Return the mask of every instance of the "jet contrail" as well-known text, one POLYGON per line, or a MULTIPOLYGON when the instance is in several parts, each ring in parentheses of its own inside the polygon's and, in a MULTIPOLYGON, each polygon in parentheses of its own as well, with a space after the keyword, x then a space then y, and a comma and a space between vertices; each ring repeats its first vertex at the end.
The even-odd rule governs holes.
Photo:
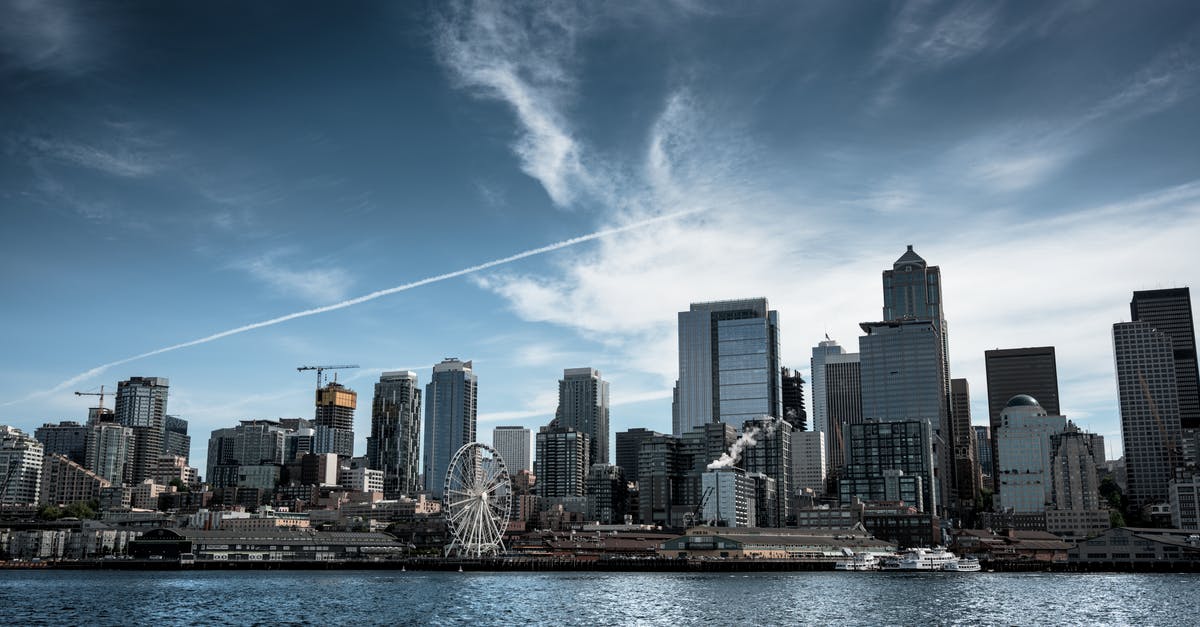
POLYGON ((149 357, 210 342, 230 336, 304 317, 316 315, 349 307, 396 293, 474 273, 534 256, 565 248, 589 241, 640 228, 659 222, 671 220, 704 210, 694 209, 655 217, 565 240, 466 268, 422 279, 402 285, 373 292, 337 303, 305 310, 242 326, 185 342, 153 350, 98 366, 68 379, 48 390, 34 393, 18 401, 11 401, 0 406, 5 406, 58 393, 80 382, 100 374, 113 367, 149 357))

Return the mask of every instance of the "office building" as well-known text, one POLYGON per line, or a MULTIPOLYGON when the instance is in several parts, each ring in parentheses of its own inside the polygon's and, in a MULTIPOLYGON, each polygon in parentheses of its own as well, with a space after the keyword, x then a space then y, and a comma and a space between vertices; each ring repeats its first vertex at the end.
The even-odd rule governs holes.
POLYGON ((419 456, 421 408, 421 391, 418 386, 416 373, 409 371, 391 371, 382 373, 379 380, 375 385, 371 417, 371 434, 367 440, 367 456, 369 468, 382 471, 384 497, 390 500, 417 495, 422 487, 418 483, 420 468, 419 456))
MULTIPOLYGON (((863 420, 884 422, 923 421, 929 425, 928 429, 914 432, 929 439, 928 448, 932 451, 933 465, 928 474, 921 476, 926 499, 924 505, 931 512, 941 514, 953 501, 953 472, 948 386, 944 379, 943 343, 935 322, 930 320, 896 320, 859 325, 868 334, 859 338, 860 350, 863 420)), ((846 465, 862 464, 860 460, 853 458, 852 451, 846 465)), ((915 471, 905 467, 905 474, 912 475, 915 471)))
POLYGON ((1050 471, 1051 493, 1050 504, 1046 511, 1047 530, 1058 535, 1078 538, 1094 536, 1109 528, 1109 513, 1099 492, 1098 458, 1093 447, 1096 441, 1069 421, 1063 431, 1050 436, 1050 471))
POLYGON ((993 457, 993 450, 990 426, 973 426, 977 444, 977 451, 979 455, 979 464, 981 473, 986 477, 988 488, 992 486, 991 480, 994 474, 993 457))
POLYGON ((685 434, 706 423, 723 422, 740 429, 742 422, 767 416, 778 417, 782 414, 779 349, 779 325, 777 312, 769 310, 766 298, 692 304, 689 310, 678 314, 679 350, 679 367, 677 421, 673 426, 675 435, 685 434))
POLYGON ((532 471, 530 450, 531 444, 531 432, 528 428, 517 426, 499 426, 494 428, 492 438, 493 447, 504 462, 511 476, 515 476, 522 471, 532 471))
POLYGON ((999 454, 996 463, 999 486, 997 511, 1017 513, 1044 513, 1052 501, 1051 460, 1052 451, 1051 437, 1062 432, 1066 427, 1066 419, 1059 415, 1049 415, 1034 398, 1027 395, 1017 395, 1011 399, 1001 413, 999 426, 994 434, 999 454))
POLYGON ((826 335, 826 339, 813 348, 810 363, 811 368, 812 400, 812 421, 814 430, 825 432, 827 441, 832 441, 828 419, 826 396, 825 367, 826 360, 829 355, 840 355, 846 352, 836 341, 832 340, 826 335))
POLYGON ((206 478, 209 484, 216 488, 256 485, 263 482, 264 473, 272 473, 277 479, 284 460, 287 430, 279 421, 259 420, 244 420, 236 427, 213 430, 209 440, 206 478))
POLYGON ((447 358, 434 366, 430 382, 425 388, 425 426, 423 450, 423 475, 426 493, 437 500, 441 498, 447 471, 452 457, 464 445, 476 441, 477 404, 477 375, 473 372, 472 361, 463 362, 456 358, 447 358))
POLYGON ((334 453, 343 458, 353 457, 354 437, 354 414, 357 402, 356 392, 334 381, 316 391, 316 401, 314 426, 318 432, 315 453, 334 453))
POLYGON ((100 490, 112 486, 108 480, 59 454, 50 454, 43 458, 39 503, 44 505, 65 506, 73 503, 86 502, 99 499, 100 490))
POLYGON ((847 433, 848 463, 838 483, 840 502, 847 505, 856 498, 865 502, 900 501, 921 511, 930 511, 938 500, 939 485, 933 480, 934 461, 930 423, 926 420, 872 421, 848 425, 847 433))
POLYGON ((782 418, 792 426, 794 431, 805 431, 807 427, 807 414, 804 401, 804 380, 798 371, 784 367, 781 371, 781 388, 782 418))
POLYGON ((826 458, 825 433, 818 431, 793 432, 791 439, 792 467, 792 492, 811 491, 814 495, 819 496, 825 494, 826 472, 827 463, 826 458))
MULTIPOLYGON (((985 364, 988 400, 990 433, 994 436, 1000 422, 1000 413, 1014 396, 1027 395, 1036 399, 1049 415, 1060 415, 1060 409, 1055 347, 1051 346, 985 350, 985 364)), ((995 441, 991 442, 991 457, 994 463, 998 456, 995 441)), ((998 478, 993 474, 993 488, 998 488, 998 478)))
POLYGON ((586 480, 587 508, 587 520, 603 524, 622 524, 628 511, 628 484, 621 468, 617 465, 598 463, 591 466, 586 480))
POLYGON ((178 482, 181 486, 191 488, 198 487, 199 483, 198 469, 188 465, 188 460, 182 456, 172 455, 165 455, 159 457, 157 468, 153 478, 154 483, 166 486, 170 485, 174 482, 178 482))
POLYGON ((971 420, 969 383, 965 378, 951 379, 951 412, 956 496, 961 510, 970 510, 979 496, 981 484, 976 435, 971 420))
POLYGON ((114 422, 89 422, 86 449, 85 467, 108 481, 115 487, 133 485, 133 469, 135 438, 133 429, 114 422))
POLYGON ((61 455, 66 457, 77 464, 84 464, 86 460, 87 426, 73 421, 62 421, 56 425, 48 423, 44 424, 35 430, 35 439, 42 443, 45 455, 61 455))
POLYGON ((4 473, 3 489, 0 493, 0 505, 34 505, 38 504, 43 462, 43 447, 41 443, 15 427, 0 425, 0 473, 4 473))
POLYGON ((756 481, 736 466, 703 472, 702 479, 703 492, 709 495, 702 510, 703 521, 710 525, 726 527, 756 527, 761 526, 756 513, 756 481))
POLYGON ((592 368, 573 368, 564 370, 563 378, 559 382, 558 404, 555 419, 559 426, 579 431, 588 435, 591 449, 589 453, 592 463, 608 463, 610 459, 609 446, 609 384, 601 378, 600 372, 592 368))
POLYGON ((638 460, 638 483, 639 523, 670 527, 682 524, 683 515, 687 508, 683 506, 684 482, 692 467, 690 456, 684 454, 682 438, 674 435, 656 434, 642 440, 638 460))
POLYGON ((132 482, 136 484, 150 478, 153 473, 163 449, 164 428, 169 388, 169 380, 161 377, 132 377, 126 381, 119 381, 115 403, 115 419, 120 424, 133 429, 134 439, 132 470, 132 482))
POLYGON ((771 488, 758 491, 761 506, 756 511, 756 525, 763 527, 782 527, 786 525, 791 512, 792 437, 793 430, 789 422, 778 420, 756 420, 743 423, 743 431, 757 430, 754 445, 744 448, 739 466, 751 474, 761 474, 770 480, 767 484, 771 488))
POLYGON ((558 499, 566 497, 581 497, 585 494, 586 482, 590 466, 590 439, 587 434, 573 429, 552 424, 540 429, 536 437, 535 474, 537 478, 536 493, 544 499, 558 499))
MULTIPOLYGON (((686 508, 693 507, 699 503, 702 494, 701 475, 708 470, 708 465, 717 460, 727 453, 739 438, 738 433, 732 425, 721 422, 704 424, 683 435, 680 451, 681 458, 688 467, 681 485, 682 490, 676 494, 676 505, 686 508)), ((742 456, 732 462, 740 466, 745 460, 742 456)))
POLYGON ((949 371, 948 330, 943 311, 940 270, 939 266, 931 266, 915 252, 912 245, 908 245, 905 253, 894 262, 892 270, 883 270, 882 277, 884 301, 883 310, 883 320, 891 322, 903 320, 920 320, 932 322, 941 341, 940 353, 942 372, 941 380, 945 387, 945 397, 949 395, 949 371))
POLYGON ((1178 478, 1172 481, 1169 486, 1169 499, 1173 528, 1193 531, 1200 530, 1200 475, 1193 475, 1187 478, 1178 478))
POLYGON ((863 423, 862 391, 860 354, 856 353, 842 353, 825 355, 823 373, 826 422, 827 475, 837 478, 846 464, 846 432, 848 425, 863 423))
POLYGON ((163 455, 183 457, 186 461, 190 459, 191 440, 188 434, 188 421, 177 416, 167 415, 164 421, 164 428, 163 455))
POLYGON ((642 442, 652 437, 664 435, 657 432, 641 428, 634 428, 616 434, 616 464, 621 467, 627 480, 634 483, 639 482, 639 467, 638 460, 642 442))
POLYGON ((1130 322, 1113 324, 1114 349, 1121 421, 1121 429, 1126 471, 1126 498, 1131 509, 1168 502, 1168 483, 1174 478, 1175 469, 1182 464, 1181 430, 1175 356, 1172 339, 1148 322, 1130 322))
POLYGON ((1171 339, 1175 371, 1181 429, 1200 429, 1200 373, 1197 366, 1196 340, 1189 287, 1177 288, 1140 291, 1134 291, 1130 306, 1132 320, 1146 323, 1171 339))

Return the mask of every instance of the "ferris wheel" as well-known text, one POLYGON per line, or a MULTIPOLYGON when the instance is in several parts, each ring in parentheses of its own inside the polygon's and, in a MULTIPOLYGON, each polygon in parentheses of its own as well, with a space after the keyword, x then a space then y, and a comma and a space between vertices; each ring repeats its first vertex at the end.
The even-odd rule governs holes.
POLYGON ((461 447, 452 458, 446 476, 443 495, 443 504, 452 541, 446 548, 446 553, 456 552, 459 556, 474 557, 498 553, 503 549, 502 538, 509 518, 511 494, 509 475, 503 460, 492 447, 479 443, 470 443, 461 447))

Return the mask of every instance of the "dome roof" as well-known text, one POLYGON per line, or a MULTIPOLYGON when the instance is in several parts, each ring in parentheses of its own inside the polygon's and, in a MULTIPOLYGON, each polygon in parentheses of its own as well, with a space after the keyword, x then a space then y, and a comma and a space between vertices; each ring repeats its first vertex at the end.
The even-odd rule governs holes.
POLYGON ((1007 402, 1006 407, 1031 406, 1040 407, 1039 401, 1028 395, 1022 394, 1013 397, 1007 402))

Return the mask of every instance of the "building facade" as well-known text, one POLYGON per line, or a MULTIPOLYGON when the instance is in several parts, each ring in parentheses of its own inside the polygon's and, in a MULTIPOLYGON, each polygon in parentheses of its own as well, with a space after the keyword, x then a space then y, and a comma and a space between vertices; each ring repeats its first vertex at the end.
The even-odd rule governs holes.
POLYGON ((997 460, 997 476, 999 480, 998 511, 1010 511, 1014 513, 1044 513, 1052 502, 1051 459, 1052 452, 1051 437, 1062 432, 1066 427, 1066 418, 1048 414, 1035 399, 1027 395, 1017 395, 1011 399, 1001 414, 1000 424, 995 434, 999 456, 997 460))
POLYGON ((756 525, 763 527, 782 527, 786 525, 791 513, 792 436, 793 430, 790 424, 783 420, 759 420, 744 422, 743 430, 757 429, 756 444, 743 449, 741 465, 747 472, 761 474, 771 481, 771 493, 768 497, 763 490, 758 493, 761 506, 756 511, 756 525))
POLYGON ((409 371, 383 372, 375 386, 372 407, 371 435, 367 440, 368 467, 383 472, 383 491, 386 499, 396 499, 402 496, 412 497, 419 493, 420 449, 421 391, 418 386, 416 373, 409 371))
POLYGON ((441 499, 446 474, 453 455, 464 445, 476 441, 477 404, 477 377, 473 370, 471 361, 463 362, 456 358, 448 358, 434 366, 431 380, 425 390, 425 425, 422 468, 426 493, 436 499, 441 499))
POLYGON ((169 387, 168 379, 161 377, 132 377, 126 381, 119 381, 115 403, 115 419, 120 424, 133 429, 134 439, 132 470, 132 483, 139 483, 152 475, 163 449, 164 429, 169 387))
POLYGON ((564 370, 563 378, 559 382, 559 394, 555 420, 561 426, 588 434, 590 445, 590 457, 593 463, 609 463, 609 420, 610 416, 609 403, 609 384, 601 378, 600 372, 592 368, 573 368, 564 370))
POLYGON ((934 461, 929 422, 924 420, 872 421, 850 425, 848 429, 848 463, 838 483, 840 501, 847 505, 856 498, 865 502, 900 501, 921 511, 931 511, 938 498, 938 484, 930 480, 933 475, 934 461))
POLYGON ((532 471, 530 448, 531 444, 531 432, 528 428, 517 426, 498 426, 493 429, 492 441, 493 447, 504 461, 511 476, 515 476, 522 471, 532 471))
POLYGON ((167 415, 164 420, 164 438, 162 455, 183 457, 186 461, 190 460, 191 439, 188 433, 188 422, 184 419, 177 416, 167 415))
POLYGON ((791 440, 792 458, 792 483, 793 493, 803 491, 809 491, 818 496, 824 494, 826 485, 826 460, 825 433, 818 431, 793 432, 791 440))
POLYGON ((827 335, 826 339, 813 348, 810 363, 812 394, 812 417, 813 429, 827 433, 826 441, 831 441, 832 437, 830 433, 826 400, 825 365, 827 356, 845 354, 845 349, 827 335))
POLYGON ((991 488, 993 484, 990 481, 994 474, 993 457, 993 445, 991 435, 991 426, 973 426, 976 439, 981 473, 989 480, 987 487, 991 488))
POLYGON ((77 464, 82 464, 86 463, 87 426, 73 421, 63 421, 57 424, 47 423, 36 429, 34 435, 35 439, 42 443, 45 455, 61 455, 66 457, 77 464))
POLYGON ((1132 320, 1149 323, 1152 327, 1171 338, 1175 369, 1181 428, 1186 429, 1200 429, 1200 372, 1197 365, 1196 340, 1189 287, 1141 291, 1134 291, 1130 306, 1132 320))
POLYGON ((664 434, 642 428, 634 428, 626 431, 616 433, 616 464, 621 467, 628 481, 636 483, 639 479, 639 455, 642 442, 652 437, 660 436, 664 434))
POLYGON ((566 427, 552 425, 539 429, 536 439, 535 474, 537 478, 536 493, 544 499, 550 499, 570 497, 581 497, 585 494, 587 477, 590 467, 590 439, 588 434, 566 427))
POLYGON ((863 423, 861 365, 859 353, 843 353, 824 357, 824 372, 826 419, 827 474, 833 477, 839 477, 846 463, 847 430, 849 425, 863 423))
POLYGON ((89 424, 86 450, 85 467, 107 480, 114 486, 133 485, 133 461, 135 438, 133 429, 114 422, 97 421, 89 424))
POLYGON ((980 492, 981 482, 976 435, 971 420, 969 383, 965 378, 951 379, 951 417, 953 425, 953 449, 956 495, 961 509, 968 510, 973 507, 980 492))
POLYGON ((316 391, 314 425, 316 429, 329 434, 327 438, 318 438, 319 444, 314 452, 323 453, 334 453, 341 457, 349 458, 354 456, 354 414, 357 402, 356 392, 336 382, 331 382, 316 391))
MULTIPOLYGON (((1051 346, 985 350, 985 362, 989 415, 989 426, 993 437, 1000 423, 1000 415, 1010 399, 1019 395, 1028 395, 1038 400, 1049 415, 1060 415, 1059 396, 1055 348, 1051 346)), ((993 439, 990 457, 994 463, 998 456, 996 446, 993 439)), ((993 475, 993 488, 998 488, 998 480, 993 475)))
POLYGON ((59 454, 50 454, 43 458, 41 485, 39 503, 45 505, 64 506, 74 503, 98 500, 101 490, 111 486, 110 482, 97 474, 59 454))
POLYGON ((807 431, 807 414, 804 401, 804 380, 798 371, 784 367, 781 371, 781 388, 782 418, 792 426, 794 431, 807 431))
POLYGON ((0 483, 3 483, 3 491, 0 491, 0 505, 33 505, 38 504, 43 464, 43 447, 41 443, 20 430, 10 426, 0 425, 0 483))

